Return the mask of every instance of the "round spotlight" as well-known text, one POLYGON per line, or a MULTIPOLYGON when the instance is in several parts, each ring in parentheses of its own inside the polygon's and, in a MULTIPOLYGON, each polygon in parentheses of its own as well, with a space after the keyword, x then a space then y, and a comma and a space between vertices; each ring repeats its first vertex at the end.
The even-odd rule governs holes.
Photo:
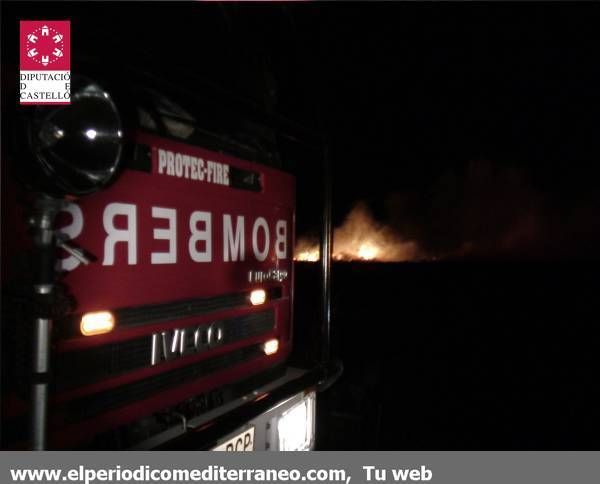
POLYGON ((37 172, 33 182, 39 190, 60 196, 68 195, 77 197, 98 191, 112 179, 120 165, 123 146, 123 129, 120 115, 109 93, 96 83, 87 79, 74 80, 70 105, 51 107, 37 107, 28 120, 27 137, 29 147, 33 155, 34 170, 37 172))

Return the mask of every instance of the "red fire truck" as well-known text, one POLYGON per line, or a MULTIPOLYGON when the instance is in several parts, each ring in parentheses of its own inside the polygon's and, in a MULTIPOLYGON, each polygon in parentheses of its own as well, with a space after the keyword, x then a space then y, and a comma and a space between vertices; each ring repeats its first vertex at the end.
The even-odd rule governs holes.
MULTIPOLYGON (((299 352, 314 355, 299 366, 290 359, 296 333, 310 322, 293 320, 294 284, 295 178, 287 169, 288 161, 296 159, 322 167, 324 150, 320 138, 239 95, 208 82, 185 80, 188 72, 166 77, 148 65, 146 70, 97 57, 94 41, 87 44, 76 35, 89 27, 90 15, 73 18, 71 105, 20 107, 11 75, 3 78, 2 233, 2 447, 42 449, 156 449, 301 450, 314 448, 316 392, 332 380, 329 364, 329 250, 331 238, 328 189, 324 196, 321 293, 316 349, 304 348, 299 352)), ((17 65, 3 57, 4 71, 17 65)))

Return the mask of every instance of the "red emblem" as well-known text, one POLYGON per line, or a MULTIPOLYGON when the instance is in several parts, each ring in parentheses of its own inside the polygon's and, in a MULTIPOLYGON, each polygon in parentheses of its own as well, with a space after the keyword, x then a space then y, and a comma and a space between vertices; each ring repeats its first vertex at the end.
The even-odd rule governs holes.
POLYGON ((70 21, 20 21, 20 70, 25 71, 33 70, 64 71, 70 70, 70 21))

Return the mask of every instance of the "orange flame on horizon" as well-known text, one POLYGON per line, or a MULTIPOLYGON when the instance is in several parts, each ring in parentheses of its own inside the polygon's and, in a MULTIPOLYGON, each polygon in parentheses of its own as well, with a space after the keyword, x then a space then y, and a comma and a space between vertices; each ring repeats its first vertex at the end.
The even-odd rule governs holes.
MULTIPOLYGON (((421 251, 418 245, 413 241, 407 241, 403 239, 392 229, 375 221, 364 203, 359 203, 351 211, 342 225, 334 230, 333 259, 340 261, 349 261, 353 260, 366 261, 396 262, 411 261, 421 258, 421 251)), ((313 238, 301 238, 297 242, 294 259, 298 261, 316 262, 320 259, 319 243, 313 238)))

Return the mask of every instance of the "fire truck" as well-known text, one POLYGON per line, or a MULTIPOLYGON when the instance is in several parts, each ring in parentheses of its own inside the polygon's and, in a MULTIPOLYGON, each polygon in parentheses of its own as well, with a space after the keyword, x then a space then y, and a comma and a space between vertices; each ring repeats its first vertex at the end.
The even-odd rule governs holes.
MULTIPOLYGON (((328 387, 339 373, 329 362, 329 297, 331 224, 327 158, 322 137, 275 113, 268 86, 258 87, 263 103, 248 98, 240 91, 189 71, 197 60, 175 70, 150 43, 150 59, 138 59, 133 39, 153 30, 160 16, 154 11, 154 21, 121 30, 92 6, 61 5, 63 18, 71 18, 72 34, 71 102, 65 106, 22 106, 18 104, 17 62, 7 44, 15 46, 18 39, 18 20, 32 14, 33 6, 12 6, 3 10, 2 259, 2 449, 112 449, 305 450, 314 448, 316 400, 319 390, 328 387), (320 316, 310 321, 294 318, 294 248, 297 182, 289 166, 310 163, 315 176, 323 181, 322 212, 315 217, 322 220, 321 269, 318 306, 320 316)), ((186 12, 215 29, 225 24, 220 37, 244 41, 239 7, 185 5, 177 7, 160 22, 184 22, 186 12)), ((176 49, 181 43, 174 27, 151 37, 176 49)), ((242 86, 267 77, 264 66, 246 71, 242 86)), ((215 71, 229 61, 225 51, 220 62, 209 69, 215 71)), ((226 42, 216 42, 206 49, 213 54, 226 42)), ((35 16, 62 14, 40 10, 35 16)))

